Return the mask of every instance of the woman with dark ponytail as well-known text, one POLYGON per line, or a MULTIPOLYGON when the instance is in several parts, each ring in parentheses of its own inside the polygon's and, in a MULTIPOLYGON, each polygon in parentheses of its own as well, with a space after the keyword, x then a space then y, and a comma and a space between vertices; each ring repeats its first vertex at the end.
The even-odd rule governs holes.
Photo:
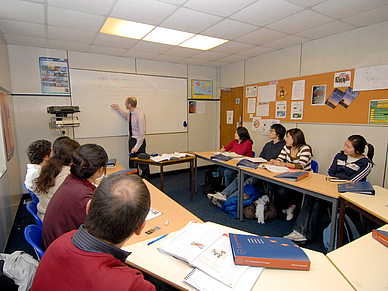
POLYGON ((48 205, 42 232, 42 249, 46 249, 57 237, 69 231, 78 229, 85 221, 86 217, 86 206, 88 202, 92 197, 95 189, 95 181, 105 175, 108 158, 106 151, 100 146, 95 144, 86 144, 81 146, 73 153, 70 174, 58 189, 48 205))
POLYGON ((73 152, 80 146, 78 142, 67 137, 66 138, 62 138, 58 141, 56 140, 53 144, 53 152, 51 157, 42 168, 39 176, 36 180, 36 194, 39 198, 39 202, 37 206, 38 211, 38 215, 41 219, 43 221, 48 204, 56 191, 70 173, 70 168, 73 152))

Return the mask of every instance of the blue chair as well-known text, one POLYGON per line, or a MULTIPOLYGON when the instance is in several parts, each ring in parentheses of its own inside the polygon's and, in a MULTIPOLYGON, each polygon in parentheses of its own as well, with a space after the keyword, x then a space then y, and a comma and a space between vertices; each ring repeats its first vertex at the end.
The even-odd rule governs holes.
POLYGON ((35 251, 39 261, 40 261, 44 253, 41 249, 41 241, 42 231, 38 226, 34 225, 28 225, 25 229, 24 234, 25 238, 29 244, 33 247, 35 251))
POLYGON ((36 194, 31 191, 31 190, 27 188, 25 184, 24 185, 25 189, 27 189, 34 202, 39 203, 39 199, 36 195, 36 194))
POLYGON ((311 166, 312 170, 314 173, 318 173, 319 166, 317 162, 315 160, 311 160, 311 166))
POLYGON ((252 151, 252 157, 255 158, 255 151, 252 151))
POLYGON ((37 212, 37 203, 33 201, 29 202, 28 202, 26 206, 27 210, 31 213, 34 218, 36 224, 41 230, 42 228, 42 220, 38 217, 37 212))

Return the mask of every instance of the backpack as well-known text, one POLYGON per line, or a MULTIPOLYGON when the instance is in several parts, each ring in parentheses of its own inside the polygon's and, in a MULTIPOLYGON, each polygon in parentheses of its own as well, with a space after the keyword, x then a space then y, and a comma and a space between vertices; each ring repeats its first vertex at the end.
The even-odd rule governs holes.
POLYGON ((204 194, 220 192, 222 191, 224 187, 222 185, 222 177, 218 172, 216 168, 211 168, 205 172, 205 181, 203 185, 202 183, 203 188, 203 192, 204 194))

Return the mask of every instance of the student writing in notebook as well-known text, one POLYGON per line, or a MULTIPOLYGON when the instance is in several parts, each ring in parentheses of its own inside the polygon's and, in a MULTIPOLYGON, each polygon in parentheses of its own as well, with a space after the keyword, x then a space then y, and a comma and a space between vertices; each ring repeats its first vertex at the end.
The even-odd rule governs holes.
MULTIPOLYGON (((374 147, 365 140, 365 138, 360 135, 351 135, 345 142, 343 150, 336 154, 328 170, 328 175, 330 176, 352 181, 356 182, 365 180, 372 168, 373 164, 372 160, 374 155, 374 147), (367 147, 367 156, 364 155, 364 152, 367 147)), ((302 209, 294 225, 293 230, 290 234, 284 237, 300 243, 306 242, 308 239, 312 239, 316 228, 321 219, 323 212, 327 207, 327 202, 311 196, 306 195, 302 209)))
POLYGON ((35 275, 31 290, 36 291, 54 290, 73 291, 95 290, 96 291, 117 290, 136 291, 134 290, 155 291, 155 286, 145 280, 141 272, 131 268, 125 264, 126 257, 131 254, 121 249, 126 240, 134 234, 140 234, 145 225, 145 219, 150 208, 150 193, 141 178, 136 175, 119 174, 104 178, 96 190, 91 201, 89 200, 84 209, 85 214, 88 213, 85 224, 61 236, 52 243, 43 256, 35 275))

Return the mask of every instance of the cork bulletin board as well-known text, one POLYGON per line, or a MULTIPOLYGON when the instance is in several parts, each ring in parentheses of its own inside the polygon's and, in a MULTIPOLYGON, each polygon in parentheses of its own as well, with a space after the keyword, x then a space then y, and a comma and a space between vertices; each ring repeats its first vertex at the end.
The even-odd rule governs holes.
MULTIPOLYGON (((276 101, 286 101, 286 111, 285 118, 280 118, 276 116, 276 102, 273 101, 269 102, 269 116, 261 116, 262 119, 280 119, 280 122, 317 123, 332 123, 355 124, 369 124, 369 108, 370 100, 379 100, 388 99, 388 89, 363 91, 359 91, 359 94, 347 108, 339 104, 334 108, 327 105, 312 105, 313 86, 315 89, 319 86, 326 86, 326 93, 325 100, 327 100, 335 88, 334 85, 335 74, 342 72, 351 72, 350 87, 353 87, 355 73, 354 69, 293 78, 270 82, 258 83, 244 86, 244 121, 252 121, 253 117, 257 117, 257 111, 254 113, 248 113, 248 100, 250 96, 246 97, 247 87, 251 88, 256 85, 258 87, 276 84, 276 101), (292 100, 293 81, 305 80, 305 96, 303 102, 303 118, 299 120, 291 119, 291 102, 296 101, 292 100), (287 93, 282 99, 280 98, 279 93, 282 86, 287 93)), ((344 92, 348 86, 336 88, 344 92)), ((384 121, 382 124, 387 125, 384 121)))

